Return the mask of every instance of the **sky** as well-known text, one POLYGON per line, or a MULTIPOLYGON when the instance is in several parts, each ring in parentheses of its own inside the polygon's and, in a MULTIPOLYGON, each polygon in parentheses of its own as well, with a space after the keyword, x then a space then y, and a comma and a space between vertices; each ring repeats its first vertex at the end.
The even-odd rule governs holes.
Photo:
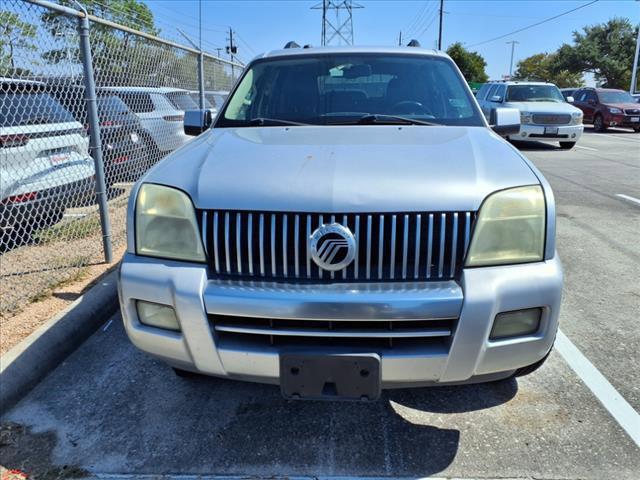
MULTIPOLYGON (((630 19, 633 24, 640 23, 640 2, 636 0, 601 0, 578 10, 522 32, 480 45, 475 45, 589 3, 589 0, 575 1, 553 0, 488 1, 474 0, 444 0, 443 49, 455 42, 462 42, 466 47, 483 55, 488 64, 486 69, 490 78, 497 79, 509 73, 511 45, 506 43, 515 40, 514 71, 518 60, 540 52, 553 52, 564 43, 571 43, 573 30, 581 30, 584 26, 604 22, 616 16, 630 19)), ((302 44, 321 45, 321 10, 311 9, 315 5, 321 5, 321 1, 291 0, 286 1, 264 0, 246 0, 226 1, 202 0, 202 14, 203 48, 214 54, 227 44, 229 26, 234 30, 240 59, 245 63, 260 52, 282 48, 290 39, 302 44)), ((353 9, 354 45, 397 45, 400 30, 405 43, 412 38, 418 39, 423 47, 434 48, 437 40, 439 0, 353 0, 364 8, 353 9)), ((151 9, 163 36, 185 43, 176 28, 198 41, 199 0, 143 0, 151 9)))

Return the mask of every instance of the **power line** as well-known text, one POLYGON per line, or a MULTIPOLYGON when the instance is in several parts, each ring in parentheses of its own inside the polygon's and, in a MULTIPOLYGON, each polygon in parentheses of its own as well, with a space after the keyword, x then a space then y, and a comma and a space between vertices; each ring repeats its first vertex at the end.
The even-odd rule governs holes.
POLYGON ((534 27, 558 18, 593 4, 600 0, 594 0, 590 2, 577 7, 567 11, 561 13, 552 17, 547 18, 541 21, 527 26, 497 37, 470 45, 468 45, 468 48, 477 46, 492 42, 498 40, 534 27))
POLYGON ((422 7, 409 23, 409 24, 405 26, 402 30, 406 32, 407 37, 413 32, 417 31, 418 28, 416 28, 424 18, 426 12, 430 4, 428 1, 425 1, 422 7))
POLYGON ((437 13, 437 6, 434 2, 429 6, 433 6, 435 8, 430 8, 425 14, 422 20, 416 24, 416 28, 409 32, 408 31, 407 37, 409 38, 414 37, 418 38, 431 26, 434 17, 437 13))

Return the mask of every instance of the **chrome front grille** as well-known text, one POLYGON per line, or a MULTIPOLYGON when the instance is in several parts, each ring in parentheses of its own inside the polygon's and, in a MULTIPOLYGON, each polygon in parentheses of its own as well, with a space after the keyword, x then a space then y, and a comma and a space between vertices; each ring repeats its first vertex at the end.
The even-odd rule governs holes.
POLYGON ((332 282, 345 281, 440 280, 454 278, 459 274, 470 239, 475 213, 467 211, 456 212, 333 214, 199 210, 198 215, 202 237, 212 274, 219 277, 258 277, 262 279, 295 279, 332 282), (356 238, 356 257, 350 265, 338 272, 327 272, 318 267, 311 258, 308 240, 314 230, 322 225, 335 222, 349 228, 356 238))
POLYGON ((220 342, 239 342, 246 344, 281 347, 294 346, 328 346, 335 347, 344 346, 370 348, 375 347, 382 348, 436 345, 446 347, 455 327, 456 318, 417 320, 312 320, 253 318, 217 315, 210 315, 209 320, 220 342))
POLYGON ((571 123, 571 114, 533 114, 532 119, 533 123, 539 125, 563 125, 571 123))

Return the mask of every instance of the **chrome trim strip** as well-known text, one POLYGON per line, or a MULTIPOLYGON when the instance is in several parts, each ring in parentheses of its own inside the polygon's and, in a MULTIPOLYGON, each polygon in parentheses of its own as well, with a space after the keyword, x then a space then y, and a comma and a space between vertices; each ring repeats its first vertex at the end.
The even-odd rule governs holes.
MULTIPOLYGON (((321 227, 323 224, 323 215, 319 215, 319 223, 318 227, 321 227)), ((323 276, 323 270, 318 265, 319 278, 322 278, 323 276)))
POLYGON ((433 249, 433 232, 434 218, 434 214, 429 214, 428 231, 427 260, 426 258, 427 270, 426 278, 431 278, 432 251, 433 249))
POLYGON ((371 261, 371 245, 372 223, 372 216, 368 214, 367 219, 367 239, 366 262, 366 279, 370 279, 371 261))
MULTIPOLYGON (((331 224, 335 223, 335 215, 333 215, 329 218, 331 218, 331 224)), ((332 271, 330 273, 330 278, 333 279, 334 279, 335 275, 335 273, 336 272, 332 271)))
POLYGON ((259 245, 260 267, 260 275, 265 276, 264 252, 264 214, 260 214, 259 221, 259 245))
POLYGON ((229 274, 231 269, 230 266, 230 258, 229 235, 229 212, 226 212, 225 215, 224 238, 225 236, 225 256, 226 270, 229 274))
POLYGON ((425 330, 417 329, 400 331, 394 330, 373 330, 369 331, 363 330, 345 330, 341 331, 331 330, 315 330, 283 328, 278 328, 240 327, 224 325, 216 325, 215 330, 219 332, 224 332, 257 335, 265 335, 307 337, 346 338, 416 338, 439 337, 447 337, 451 336, 451 330, 442 328, 425 330))
POLYGON ((414 278, 417 279, 419 275, 420 255, 420 251, 421 243, 420 245, 421 229, 421 216, 419 213, 416 218, 416 230, 415 249, 414 272, 414 278))
POLYGON ((442 278, 443 274, 444 256, 445 241, 446 227, 446 214, 442 212, 441 216, 440 227, 440 244, 438 273, 438 277, 442 278))
POLYGON ((310 260, 311 259, 310 248, 311 224, 311 215, 307 215, 306 220, 306 237, 305 241, 306 249, 306 268, 307 278, 312 278, 310 260))
MULTIPOLYGON (((345 228, 348 228, 348 219, 347 215, 343 215, 343 219, 342 223, 345 228)), ((346 279, 347 275, 347 270, 349 266, 347 265, 346 267, 342 269, 342 278, 345 279, 346 279)))
POLYGON ((404 224, 403 245, 403 249, 402 272, 402 278, 406 280, 407 266, 408 243, 409 221, 409 215, 404 215, 404 224))
POLYGON ((284 277, 288 277, 287 254, 287 243, 288 237, 287 239, 288 232, 287 234, 288 224, 288 217, 285 213, 282 218, 282 231, 283 239, 282 243, 283 259, 283 271, 284 277))
POLYGON ((242 274, 241 251, 241 214, 238 212, 236 215, 236 235, 237 265, 238 273, 242 274))
POLYGON ((451 244, 451 255, 450 276, 452 279, 455 275, 457 250, 458 228, 458 213, 456 212, 453 216, 453 232, 451 244))
POLYGON ((271 218, 271 227, 270 229, 271 233, 270 240, 271 240, 270 244, 271 254, 271 274, 273 277, 277 276, 276 265, 276 248, 275 244, 276 238, 276 215, 272 213, 271 218))
POLYGON ((396 242, 396 231, 397 219, 396 215, 392 215, 391 238, 390 242, 391 244, 391 250, 390 255, 391 259, 390 268, 390 279, 395 279, 395 264, 396 242))
POLYGON ((299 215, 296 213, 294 223, 294 259, 295 277, 299 277, 299 215))
POLYGON ((218 238, 218 214, 217 210, 214 214, 213 233, 214 255, 214 259, 215 269, 216 273, 220 273, 220 261, 219 257, 218 238))
POLYGON ((468 249, 470 237, 470 232, 471 228, 470 224, 471 212, 466 212, 465 227, 465 233, 464 248, 463 257, 466 256, 467 251, 468 249))
POLYGON ((207 235, 207 211, 203 211, 202 221, 201 238, 205 254, 208 255, 208 244, 206 239, 207 235))
POLYGON ((253 220, 253 214, 249 212, 248 217, 247 248, 248 252, 248 256, 249 274, 253 276, 254 275, 253 266, 253 228, 252 224, 253 220))
POLYGON ((378 266, 378 278, 382 280, 383 272, 384 246, 384 215, 380 215, 379 239, 379 243, 378 266))
POLYGON ((359 240, 360 240, 359 236, 360 226, 360 216, 356 214, 355 221, 355 228, 354 237, 356 241, 355 254, 354 276, 355 280, 359 278, 359 240))

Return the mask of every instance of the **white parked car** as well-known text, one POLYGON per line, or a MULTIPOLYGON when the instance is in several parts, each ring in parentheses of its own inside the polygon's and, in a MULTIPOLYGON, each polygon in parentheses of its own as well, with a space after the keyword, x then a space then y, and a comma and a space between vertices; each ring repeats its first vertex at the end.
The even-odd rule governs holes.
POLYGON ((521 126, 520 133, 508 136, 509 140, 526 141, 559 141, 561 149, 571 149, 583 133, 583 115, 581 110, 571 105, 573 100, 570 96, 566 100, 556 85, 550 83, 538 82, 501 81, 486 83, 478 92, 476 97, 486 118, 491 122, 492 111, 499 107, 517 108, 521 115, 521 126))
POLYGON ((67 206, 84 203, 93 197, 94 163, 88 152, 89 141, 86 131, 70 112, 44 90, 45 84, 38 82, 0 78, 0 235, 3 239, 7 236, 15 237, 27 237, 32 231, 54 224, 60 220, 67 206))
POLYGON ((147 142, 161 156, 174 150, 188 142, 190 138, 184 134, 182 124, 184 117, 184 111, 197 108, 197 105, 190 96, 187 90, 172 88, 150 87, 102 87, 101 90, 114 93, 123 100, 139 119, 148 137, 147 142))

